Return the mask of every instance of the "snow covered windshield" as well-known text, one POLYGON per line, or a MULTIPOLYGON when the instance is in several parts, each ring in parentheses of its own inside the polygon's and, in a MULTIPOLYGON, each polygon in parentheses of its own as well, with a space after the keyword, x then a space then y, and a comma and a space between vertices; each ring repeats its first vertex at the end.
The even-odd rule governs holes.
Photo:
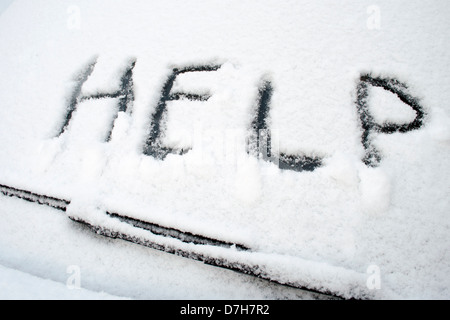
MULTIPOLYGON (((450 109, 448 37, 450 8, 445 1, 377 1, 377 5, 359 1, 293 1, 158 1, 32 1, 15 1, 0 15, 0 96, 0 199, 8 208, 9 195, 44 205, 104 236, 113 237, 280 283, 346 298, 393 298, 450 297, 449 212, 450 109)), ((6 248, 13 242, 8 222, 0 225, 0 248, 6 248)), ((1 260, 12 261, 12 251, 0 249, 1 260)), ((41 226, 37 215, 31 223, 41 226)), ((54 228, 78 228, 74 224, 54 228)), ((26 253, 25 244, 16 248, 26 253)))

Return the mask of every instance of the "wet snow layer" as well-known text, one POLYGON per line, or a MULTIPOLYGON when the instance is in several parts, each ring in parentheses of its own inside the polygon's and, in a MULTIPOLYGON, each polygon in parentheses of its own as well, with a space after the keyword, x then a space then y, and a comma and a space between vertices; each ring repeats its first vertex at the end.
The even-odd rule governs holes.
MULTIPOLYGON (((241 271, 281 283, 329 293, 346 298, 450 298, 449 178, 450 134, 448 33, 450 8, 445 1, 314 2, 310 1, 162 1, 16 1, 0 17, 0 185, 46 197, 67 209, 62 211, 1 196, 2 212, 0 259, 4 266, 65 283, 53 265, 80 265, 96 272, 83 278, 88 289, 128 297, 141 297, 147 280, 139 278, 155 267, 142 260, 149 253, 157 255, 162 269, 183 267, 174 256, 132 244, 88 234, 89 229, 135 243, 241 271), (95 252, 113 256, 125 246, 129 249, 115 263, 132 283, 142 283, 133 289, 116 276, 104 291, 102 270, 111 260, 93 257, 95 252), (79 259, 75 264, 61 259, 70 244, 79 259), (39 240, 43 229, 59 235, 56 241, 39 240), (78 242, 89 241, 90 254, 78 242)), ((196 276, 185 297, 201 297, 207 283, 197 284, 196 276)), ((189 266, 193 274, 209 268, 196 261, 189 266)), ((151 274, 170 287, 167 273, 161 271, 151 274)), ((152 292, 154 298, 174 295, 173 289, 152 292)))

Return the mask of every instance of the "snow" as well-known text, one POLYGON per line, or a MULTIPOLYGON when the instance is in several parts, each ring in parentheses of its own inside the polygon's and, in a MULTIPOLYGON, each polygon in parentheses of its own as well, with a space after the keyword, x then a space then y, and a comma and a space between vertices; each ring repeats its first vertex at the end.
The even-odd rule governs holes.
MULTIPOLYGON (((77 257, 79 265, 95 273, 84 278, 88 295, 103 291, 118 297, 146 298, 177 297, 299 297, 292 289, 276 289, 262 280, 251 280, 178 257, 93 234, 68 218, 82 220, 98 227, 132 236, 143 242, 234 262, 259 267, 264 278, 332 293, 345 298, 450 298, 449 178, 450 142, 449 76, 445 71, 450 65, 448 36, 450 7, 443 1, 376 1, 321 2, 305 1, 168 1, 159 3, 144 1, 36 1, 16 0, 0 15, 0 97, 0 184, 71 201, 66 213, 0 196, 2 211, 0 262, 3 274, 11 274, 19 280, 37 283, 21 271, 62 284, 65 280, 58 270, 73 264, 64 255, 77 257), (364 165, 363 131, 356 105, 358 82, 365 73, 381 79, 395 79, 408 86, 407 91, 425 110, 424 124, 416 130, 390 133, 370 132, 370 143, 382 157, 377 167, 364 165), (322 158, 322 166, 312 171, 281 170, 274 164, 248 153, 246 144, 257 109, 258 90, 264 78, 273 88, 267 122, 271 132, 273 153, 322 158), (168 94, 194 94, 210 98, 194 101, 183 99, 165 101, 159 142, 165 147, 190 150, 182 155, 170 153, 162 160, 143 154, 164 85, 177 68, 195 67, 219 65, 217 70, 178 73, 168 94), (171 238, 158 236, 107 216, 106 212, 117 212, 136 219, 248 247, 249 251, 194 245, 171 238), (119 110, 120 97, 107 97, 121 89, 121 79, 132 61, 137 61, 132 70, 133 100, 125 112, 119 110), (381 289, 370 289, 366 284, 369 270, 380 270, 381 289), (232 280, 224 294, 203 281, 202 271, 214 278, 219 287, 232 280), (73 101, 75 105, 68 126, 61 130, 73 101), (162 287, 147 294, 148 284, 162 287), (185 290, 179 294, 173 289, 181 284, 185 290), (150 255, 162 265, 147 262, 150 255), (103 268, 114 275, 109 282, 103 268), (84 257, 86 247, 92 252, 84 257)), ((411 124, 417 113, 393 93, 368 84, 367 105, 375 123, 411 124)), ((50 291, 59 289, 47 282, 50 291)))
POLYGON ((416 116, 416 112, 406 105, 401 102, 396 96, 387 92, 379 87, 371 87, 369 95, 371 99, 369 103, 373 106, 371 110, 373 116, 375 121, 380 124, 389 123, 406 124, 414 121, 416 116))
POLYGON ((362 211, 367 214, 371 214, 384 213, 388 211, 390 204, 391 184, 387 175, 383 171, 371 168, 365 170, 361 170, 360 175, 360 188, 362 207, 362 211))
POLYGON ((81 288, 66 286, 58 282, 33 276, 16 270, 0 266, 0 289, 1 287, 0 298, 3 300, 41 300, 39 299, 48 300, 111 300, 120 299, 120 298, 101 292, 94 292, 81 288))
POLYGON ((197 261, 176 256, 131 243, 99 236, 81 225, 68 219, 62 212, 21 200, 0 195, 2 223, 0 229, 0 240, 2 244, 0 252, 0 296, 5 299, 156 299, 318 299, 325 298, 320 295, 278 285, 256 278, 225 269, 208 266, 197 261), (70 268, 78 268, 80 289, 70 288, 77 283, 70 280, 76 273, 70 268))
POLYGON ((4 0, 0 2, 0 14, 2 14, 9 6, 12 2, 14 0, 4 0))

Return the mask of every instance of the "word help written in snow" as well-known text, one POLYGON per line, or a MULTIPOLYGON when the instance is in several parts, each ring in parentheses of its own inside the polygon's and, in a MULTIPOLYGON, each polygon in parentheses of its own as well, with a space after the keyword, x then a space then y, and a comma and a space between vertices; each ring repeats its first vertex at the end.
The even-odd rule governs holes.
MULTIPOLYGON (((422 128, 424 120, 424 111, 418 100, 409 93, 407 85, 395 79, 387 78, 373 77, 369 74, 362 74, 356 87, 357 97, 355 102, 362 130, 361 142, 366 152, 362 161, 368 166, 376 167, 381 162, 381 155, 372 142, 374 134, 390 134, 396 132, 403 133, 422 128), (401 124, 393 123, 384 123, 380 124, 375 121, 369 107, 369 86, 381 88, 393 94, 415 111, 416 115, 413 121, 401 124)), ((269 80, 262 80, 258 88, 258 99, 249 131, 249 138, 247 142, 247 152, 256 157, 277 164, 280 169, 299 171, 312 171, 322 165, 322 158, 308 156, 300 154, 290 154, 273 152, 268 118, 273 87, 269 80)), ((221 65, 197 65, 178 68, 174 68, 162 86, 159 100, 151 116, 150 129, 142 150, 143 154, 162 160, 170 153, 182 155, 191 149, 176 149, 164 145, 162 138, 165 132, 164 120, 168 111, 167 102, 183 99, 194 101, 206 101, 210 98, 210 94, 198 94, 183 92, 174 92, 172 89, 176 79, 181 74, 197 72, 214 72, 220 69, 221 65)), ((109 142, 114 126, 114 122, 120 112, 131 113, 134 98, 133 85, 133 70, 137 60, 130 61, 121 78, 119 89, 112 92, 105 92, 88 95, 82 95, 82 87, 94 70, 97 61, 93 60, 84 67, 75 79, 76 84, 70 97, 65 116, 57 136, 61 135, 67 131, 79 105, 88 100, 116 98, 118 102, 112 121, 107 130, 105 141, 109 142)))

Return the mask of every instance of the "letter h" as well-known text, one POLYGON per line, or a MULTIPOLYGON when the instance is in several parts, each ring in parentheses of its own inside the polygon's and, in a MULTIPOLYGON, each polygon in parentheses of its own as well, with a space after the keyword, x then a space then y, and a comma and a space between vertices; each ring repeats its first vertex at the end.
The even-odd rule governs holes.
POLYGON ((73 116, 76 111, 79 104, 86 100, 110 98, 118 98, 118 107, 114 114, 112 122, 106 137, 106 143, 111 139, 112 130, 114 126, 114 122, 117 117, 119 112, 130 112, 132 104, 134 100, 132 74, 136 61, 134 60, 130 61, 130 62, 121 78, 119 89, 113 92, 107 93, 98 93, 91 95, 82 95, 82 88, 84 84, 88 79, 92 73, 98 60, 96 59, 89 63, 78 75, 75 79, 76 85, 70 98, 64 121, 57 135, 58 137, 64 133, 68 128, 73 116))

